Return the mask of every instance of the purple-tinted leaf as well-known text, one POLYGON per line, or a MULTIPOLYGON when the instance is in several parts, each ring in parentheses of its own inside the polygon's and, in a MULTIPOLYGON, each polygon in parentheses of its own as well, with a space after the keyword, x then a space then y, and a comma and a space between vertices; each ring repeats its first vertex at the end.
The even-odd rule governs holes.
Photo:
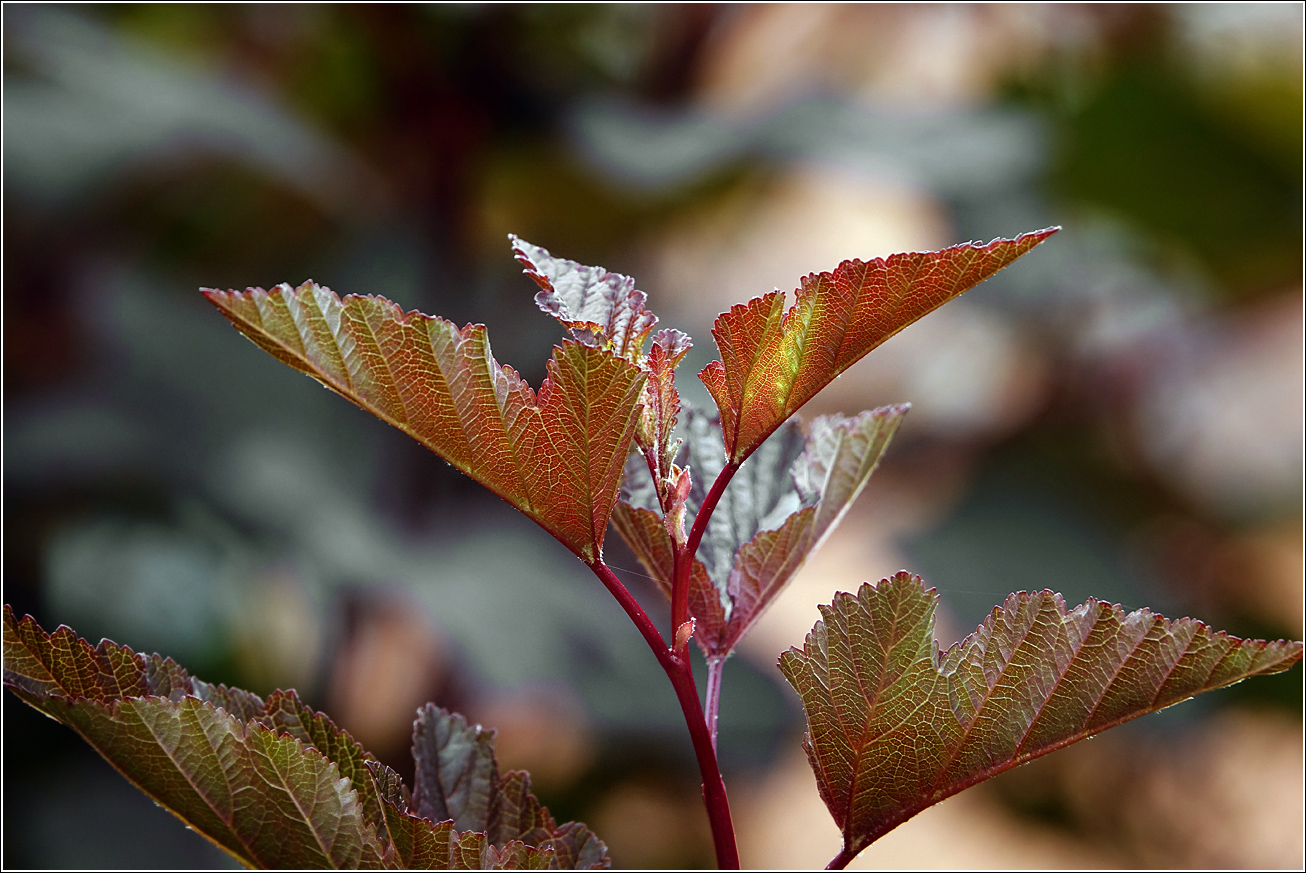
POLYGON ((352 296, 343 299, 309 281, 295 290, 288 285, 230 293, 205 288, 204 294, 241 332, 269 353, 410 435, 526 514, 587 562, 597 561, 635 427, 645 376, 638 367, 605 350, 568 342, 556 348, 538 397, 511 367, 501 366, 493 359, 483 325, 469 325, 461 329, 442 319, 403 310, 384 298, 352 296))
MULTIPOLYGON (((489 835, 485 845, 498 851, 515 843, 538 852, 563 852, 563 856, 588 865, 585 869, 609 866, 605 848, 584 826, 574 822, 559 827, 546 808, 531 794, 529 774, 515 770, 501 777, 494 753, 494 732, 466 722, 463 716, 426 704, 414 722, 413 753, 416 767, 415 786, 407 813, 432 822, 451 820, 457 833, 472 831, 489 835)), ((530 865, 537 863, 521 849, 515 849, 507 855, 499 854, 497 863, 509 863, 511 857, 530 865)))
POLYGON ((534 299, 541 310, 554 317, 571 330, 573 336, 585 345, 604 346, 635 364, 641 362, 643 343, 658 322, 657 316, 645 309, 646 294, 635 289, 635 279, 594 266, 586 266, 573 261, 554 257, 546 250, 510 234, 515 255, 527 273, 541 288, 534 299))
MULTIPOLYGON (((909 407, 900 404, 868 411, 853 417, 827 416, 814 419, 804 452, 792 466, 792 479, 802 509, 790 515, 778 529, 763 529, 739 549, 726 586, 731 606, 728 625, 718 631, 714 640, 705 636, 704 643, 720 656, 728 654, 799 571, 809 556, 826 540, 864 488, 909 407)), ((753 459, 766 450, 765 444, 753 459)))
POLYGON ((833 379, 892 335, 1002 269, 1055 232, 1055 227, 1009 239, 997 239, 987 245, 964 244, 933 252, 896 254, 884 259, 843 261, 834 271, 808 275, 801 281, 796 302, 786 313, 783 292, 775 291, 733 307, 717 318, 713 331, 721 356, 699 374, 720 410, 726 451, 735 464, 747 458, 770 434, 833 379))
POLYGON ((1254 675, 1286 670, 1302 658, 1302 643, 1239 640, 1188 618, 1170 621, 1145 609, 1132 612, 1091 599, 1072 610, 1053 592, 1011 594, 971 636, 941 654, 933 638, 937 595, 917 577, 900 573, 875 585, 865 583, 856 595, 840 593, 822 613, 801 651, 792 648, 781 656, 780 669, 802 698, 809 725, 804 742, 822 797, 845 837, 844 861, 917 812, 969 786, 1032 759, 1142 715, 1254 675))
POLYGON ((557 869, 605 869, 610 866, 606 847, 584 824, 577 822, 568 822, 557 828, 550 839, 541 844, 541 848, 554 850, 557 869))
POLYGON ((492 843, 501 845, 515 840, 530 846, 541 846, 553 837, 558 826, 548 811, 531 792, 530 776, 522 771, 510 771, 500 782, 493 809, 486 826, 486 831, 492 843))
POLYGON ((452 819, 457 830, 485 832, 491 809, 498 792, 498 770, 493 751, 494 733, 476 726, 468 726, 462 715, 450 714, 429 704, 420 710, 414 728, 412 751, 416 768, 411 807, 414 814, 438 822, 452 819))
MULTIPOLYGON (((738 550, 760 531, 777 528, 802 505, 790 472, 804 450, 805 439, 797 421, 789 421, 780 427, 735 474, 710 518, 696 557, 705 564, 709 577, 721 592, 725 593, 738 550)), ((719 419, 695 410, 688 417, 686 452, 688 464, 695 473, 688 501, 689 511, 696 516, 709 488, 724 466, 726 460, 719 419)))
MULTIPOLYGON (((840 521, 865 486, 909 406, 898 405, 861 413, 855 417, 829 416, 816 418, 805 441, 795 421, 787 422, 739 468, 709 521, 690 576, 690 612, 698 623, 694 636, 708 658, 722 658, 728 655, 840 521)), ((622 498, 613 514, 614 525, 665 594, 670 598, 673 552, 669 540, 659 531, 658 516, 647 508, 651 492, 647 474, 634 464, 628 468, 622 498)), ((714 418, 690 411, 688 436, 681 460, 689 462, 695 476, 687 505, 696 512, 707 490, 699 483, 713 479, 726 463, 719 424, 714 418)))

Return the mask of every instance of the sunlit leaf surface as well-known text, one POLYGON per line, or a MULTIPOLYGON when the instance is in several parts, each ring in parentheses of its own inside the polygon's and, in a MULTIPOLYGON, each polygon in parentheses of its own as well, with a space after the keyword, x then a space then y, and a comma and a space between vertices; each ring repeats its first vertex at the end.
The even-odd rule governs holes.
POLYGON ((382 297, 349 295, 343 299, 310 281, 296 289, 283 284, 268 292, 257 288, 239 292, 204 289, 205 296, 245 335, 279 360, 311 376, 358 405, 410 435, 525 513, 588 563, 597 561, 636 423, 645 376, 637 366, 610 352, 569 340, 556 348, 538 397, 511 367, 501 366, 493 359, 484 326, 471 324, 461 329, 442 319, 403 310, 382 297))
POLYGON ((713 332, 722 359, 712 362, 699 374, 719 408, 728 457, 737 464, 749 456, 770 434, 833 379, 892 335, 1000 270, 1058 230, 1051 228, 1009 239, 998 239, 986 245, 964 244, 933 252, 895 254, 885 259, 843 261, 834 271, 808 275, 801 281, 796 302, 786 313, 784 293, 775 291, 736 306, 718 317, 713 332))
POLYGON ((875 585, 865 583, 855 595, 840 592, 822 614, 801 651, 792 648, 781 656, 780 669, 802 699, 809 724, 804 743, 823 799, 844 834, 846 859, 921 810, 965 788, 1029 760, 1129 720, 1254 675, 1284 671, 1302 658, 1301 643, 1243 641, 1188 618, 1170 621, 1145 609, 1132 612, 1091 599, 1072 610, 1053 592, 1011 594, 971 636, 941 654, 933 638, 937 595, 917 577, 900 573, 875 585))
POLYGON ((75 730, 138 788, 245 865, 264 868, 585 869, 609 866, 605 847, 584 825, 573 822, 559 826, 530 792, 529 775, 517 771, 500 778, 493 752, 493 732, 467 726, 462 717, 428 706, 419 712, 413 735, 419 784, 411 795, 398 774, 378 762, 325 716, 310 709, 292 692, 277 691, 265 701, 249 692, 206 684, 160 656, 142 656, 106 640, 94 648, 65 626, 48 635, 28 616, 20 621, 4 606, 4 683, 27 703, 75 730))

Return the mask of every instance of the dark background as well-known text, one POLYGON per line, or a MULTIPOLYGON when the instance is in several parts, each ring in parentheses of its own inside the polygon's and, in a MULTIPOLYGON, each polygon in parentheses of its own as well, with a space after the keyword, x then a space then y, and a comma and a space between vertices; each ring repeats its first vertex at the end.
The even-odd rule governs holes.
MULTIPOLYGON (((558 325, 537 311, 505 238, 512 231, 562 256, 636 275, 655 312, 697 339, 680 388, 692 402, 708 402, 693 373, 714 356, 710 320, 728 306, 839 262, 1061 225, 1066 229, 1006 272, 888 343, 812 403, 805 415, 910 400, 915 405, 866 496, 726 671, 721 744, 746 864, 823 865, 839 843, 797 747, 802 713, 773 662, 813 624, 816 602, 907 566, 943 591, 942 642, 959 639, 1011 590, 1045 588, 1198 617, 1242 635, 1302 637, 1302 9, 1294 4, 1223 6, 4 6, 4 599, 41 622, 171 655, 200 677, 266 691, 291 685, 401 769, 413 708, 429 698, 498 729, 504 766, 527 767, 556 816, 588 821, 624 866, 709 866, 711 853, 690 748, 670 689, 621 611, 550 537, 419 446, 247 344, 196 292, 308 279, 490 328, 496 355, 538 386, 558 325)), ((1021 769, 920 816, 858 859, 865 866, 1301 866, 1301 669, 1204 697, 1021 769)), ((204 868, 226 859, 128 786, 75 737, 4 695, 4 866, 204 868)), ((607 555, 653 611, 664 610, 614 535, 607 555)))

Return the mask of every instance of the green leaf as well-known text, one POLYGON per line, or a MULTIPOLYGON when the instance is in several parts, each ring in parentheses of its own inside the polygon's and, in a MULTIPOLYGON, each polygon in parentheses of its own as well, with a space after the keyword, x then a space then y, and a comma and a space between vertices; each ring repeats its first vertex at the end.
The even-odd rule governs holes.
MULTIPOLYGON (((787 422, 739 468, 709 521, 690 576, 690 612, 697 622, 694 637, 708 658, 725 658, 800 570, 808 557, 825 541, 866 485, 909 405, 883 407, 851 417, 834 415, 815 418, 805 440, 795 421, 787 422)), ((628 467, 624 496, 613 515, 614 525, 665 594, 670 598, 673 551, 655 513, 647 508, 650 491, 646 474, 637 466, 628 467)), ((719 421, 691 411, 683 461, 690 461, 695 475, 687 504, 696 512, 705 497, 703 482, 712 480, 725 464, 719 421)))
POLYGON ((844 835, 844 862, 907 818, 956 792, 1018 765, 1129 720, 1254 675, 1286 670, 1302 658, 1302 643, 1239 640, 1188 618, 1170 621, 1145 609, 1132 612, 1091 599, 1071 611, 1054 592, 1011 594, 972 635, 940 655, 933 636, 937 596, 918 577, 900 573, 875 585, 863 584, 856 595, 840 593, 822 613, 801 651, 792 648, 780 657, 780 669, 802 699, 809 724, 804 743, 822 797, 844 835))
POLYGON ((254 719, 275 731, 294 737, 317 751, 335 764, 341 776, 347 779, 358 794, 365 821, 383 833, 384 817, 381 805, 381 797, 368 766, 376 761, 348 733, 335 726, 326 715, 314 711, 301 702, 295 693, 277 690, 269 697, 261 714, 251 714, 246 720, 254 719))
POLYGON ((640 409, 639 401, 645 377, 638 367, 610 352, 571 341, 556 347, 538 397, 513 369, 494 361, 483 325, 468 325, 461 329, 440 318, 403 310, 381 297, 348 295, 344 299, 309 281, 296 289, 283 284, 269 292, 257 287, 241 292, 203 289, 203 293, 245 335, 269 353, 413 437, 526 514, 589 564, 597 561, 640 409))
POLYGON ((605 847, 584 825, 572 822, 559 827, 530 792, 529 775, 516 771, 500 779, 493 754, 493 732, 468 727, 462 717, 428 706, 418 714, 414 742, 420 789, 413 797, 396 772, 378 762, 325 716, 305 706, 293 692, 276 691, 265 702, 251 692, 210 685, 194 678, 169 659, 139 655, 106 639, 94 648, 65 626, 48 635, 28 616, 18 622, 7 604, 4 608, 4 683, 30 705, 73 728, 132 783, 246 866, 267 868, 590 869, 609 865, 605 847), (448 819, 433 823, 424 814, 448 819))
POLYGON ((895 254, 886 259, 844 261, 832 272, 808 275, 801 281, 795 305, 785 312, 783 292, 775 291, 732 308, 717 318, 713 331, 722 359, 709 363, 699 375, 719 408, 728 458, 738 464, 748 457, 772 432, 838 375, 895 333, 997 272, 1059 229, 1049 228, 1009 240, 997 239, 984 246, 968 243, 933 252, 895 254))

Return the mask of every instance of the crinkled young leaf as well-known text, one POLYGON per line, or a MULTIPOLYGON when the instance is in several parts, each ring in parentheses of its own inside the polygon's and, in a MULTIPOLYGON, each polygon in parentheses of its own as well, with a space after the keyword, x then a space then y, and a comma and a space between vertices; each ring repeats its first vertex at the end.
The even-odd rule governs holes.
POLYGON ((597 266, 586 266, 570 260, 554 257, 546 250, 510 234, 509 238, 518 261, 526 268, 525 272, 541 287, 534 300, 541 310, 557 319, 569 329, 578 341, 591 346, 608 348, 633 363, 639 363, 643 356, 642 345, 658 321, 658 317, 644 308, 647 298, 644 292, 635 289, 635 279, 597 266))
POLYGON ((1011 594, 973 634, 940 655, 933 635, 937 595, 918 578, 904 572, 850 594, 840 592, 822 614, 801 651, 792 648, 780 657, 780 669, 802 699, 809 724, 804 742, 822 797, 845 837, 844 861, 914 814, 965 788, 1032 759, 1142 715, 1254 675, 1286 670, 1302 658, 1302 643, 1243 641, 1188 618, 1170 621, 1145 609, 1132 612, 1092 599, 1069 611, 1061 597, 1049 591, 1011 594))
MULTIPOLYGON (((674 555, 671 540, 662 519, 657 512, 623 499, 618 502, 612 517, 613 526, 649 573, 661 592, 670 600, 672 595, 672 580, 674 568, 674 555)), ((695 560, 691 569, 689 597, 690 614, 703 627, 723 627, 727 621, 727 603, 723 600, 724 596, 710 580, 702 561, 695 560)), ((642 469, 644 464, 637 458, 635 462, 642 469)), ((647 482, 647 470, 643 469, 643 476, 647 482)))
POLYGON ((640 418, 634 437, 650 468, 660 504, 669 532, 683 541, 682 524, 684 500, 689 483, 688 475, 673 464, 678 444, 672 438, 681 404, 674 380, 675 370, 691 346, 690 337, 675 329, 665 329, 655 334, 647 356, 642 347, 659 318, 645 308, 646 294, 635 289, 634 278, 553 256, 546 250, 510 234, 516 259, 525 267, 525 271, 541 288, 534 299, 541 310, 558 319, 581 344, 607 349, 640 367, 647 375, 640 418))
MULTIPOLYGON (((766 526, 776 527, 801 506, 790 473, 805 444, 798 422, 788 422, 751 458, 741 467, 717 503, 697 552, 695 573, 715 584, 723 603, 729 576, 738 548, 766 526)), ((612 521, 669 598, 671 588, 672 554, 669 543, 663 543, 656 535, 656 527, 650 524, 659 505, 645 466, 634 458, 628 462, 619 503, 612 521), (643 509, 648 515, 630 512, 643 509)), ((693 472, 685 506, 691 516, 696 515, 709 487, 726 463, 719 421, 715 416, 690 408, 686 417, 686 438, 676 462, 693 472)))
POLYGON ((450 763, 446 771, 488 770, 494 787, 463 790, 456 778, 440 788, 442 803, 454 812, 443 825, 411 813, 412 797, 396 772, 378 762, 325 716, 305 706, 293 692, 274 691, 266 703, 250 692, 201 683, 169 659, 139 655, 106 639, 94 648, 64 626, 47 635, 29 616, 20 621, 4 606, 4 683, 29 704, 73 728, 131 781, 174 814, 248 866, 282 868, 425 866, 429 869, 595 868, 608 865, 605 846, 581 823, 558 826, 530 792, 528 775, 517 771, 499 779, 490 733, 471 728, 473 749, 467 755, 448 747, 467 740, 463 717, 431 709, 420 714, 418 725, 430 724, 432 745, 423 749, 450 763), (470 829, 455 833, 453 818, 461 818, 470 829))
MULTIPOLYGON (((803 436, 796 422, 790 422, 738 471, 716 506, 691 568, 689 598, 690 614, 699 622, 694 635, 701 647, 727 625, 730 603, 726 587, 737 549, 767 523, 778 525, 800 504, 788 471, 803 448, 803 436)), ((674 555, 667 528, 660 516, 658 498, 642 460, 632 457, 627 466, 621 496, 612 516, 613 525, 667 597, 671 598, 674 555)), ((725 458, 719 423, 714 416, 692 409, 687 410, 685 439, 676 462, 693 473, 685 504, 692 517, 698 512, 709 485, 724 468, 725 458)))
POLYGON ((832 272, 812 274, 802 279, 794 306, 785 313, 783 292, 775 291, 735 307, 718 317, 713 332, 722 359, 710 363, 699 375, 718 405, 728 457, 736 464, 748 457, 771 433, 834 378, 892 335, 1000 270, 1055 232, 1055 227, 1007 239, 997 239, 984 246, 968 243, 933 252, 895 254, 886 259, 844 261, 832 272))
POLYGON ((643 407, 635 439, 647 461, 654 483, 658 502, 668 534, 679 543, 685 543, 684 527, 686 503, 692 484, 691 473, 674 462, 681 443, 673 437, 681 407, 678 391, 675 385, 675 370, 690 346, 687 336, 676 331, 664 330, 656 334, 644 366, 648 374, 643 401, 643 407))
POLYGON ((638 367, 610 352, 568 341, 556 348, 538 397, 513 369, 494 361, 483 325, 469 325, 461 329, 440 318, 404 311, 383 297, 349 295, 344 299, 309 281, 296 289, 281 284, 270 292, 255 288, 240 292, 204 289, 203 293, 245 335, 269 353, 413 437, 528 515, 588 563, 600 559, 604 535, 639 412, 639 400, 645 377, 638 367))
MULTIPOLYGON (((865 486, 909 406, 905 404, 880 408, 851 417, 834 415, 816 418, 805 441, 795 422, 787 422, 740 469, 724 493, 701 541, 690 577, 690 613, 697 621, 694 637, 709 659, 728 655, 840 521, 865 486)), ((647 506, 651 489, 646 476, 637 465, 628 468, 622 499, 614 512, 613 524, 669 598, 674 552, 655 515, 647 506)), ((691 412, 684 460, 713 479, 725 464, 719 423, 709 416, 691 412)), ((696 511, 706 495, 697 475, 687 503, 696 511)))
MULTIPOLYGON (((792 420, 783 424, 734 475, 709 519, 696 556, 706 565, 708 575, 720 591, 725 591, 739 548, 761 531, 780 527, 787 518, 802 506, 792 478, 793 467, 803 452, 806 441, 798 422, 792 420)), ((692 410, 687 422, 687 461, 695 475, 687 503, 689 512, 696 517, 710 487, 726 463, 720 423, 716 417, 692 410)))

